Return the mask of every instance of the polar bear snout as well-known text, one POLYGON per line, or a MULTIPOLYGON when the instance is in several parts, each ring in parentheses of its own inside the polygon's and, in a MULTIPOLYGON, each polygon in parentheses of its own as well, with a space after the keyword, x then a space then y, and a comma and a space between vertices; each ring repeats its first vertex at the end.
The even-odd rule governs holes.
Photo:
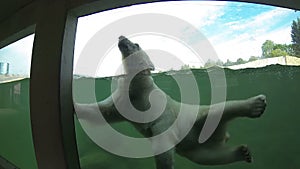
POLYGON ((120 36, 119 39, 118 46, 120 51, 121 51, 123 58, 125 58, 132 54, 141 50, 141 49, 138 44, 134 43, 133 43, 124 36, 120 36))
POLYGON ((119 42, 120 41, 124 39, 128 39, 124 36, 122 34, 119 38, 119 42))

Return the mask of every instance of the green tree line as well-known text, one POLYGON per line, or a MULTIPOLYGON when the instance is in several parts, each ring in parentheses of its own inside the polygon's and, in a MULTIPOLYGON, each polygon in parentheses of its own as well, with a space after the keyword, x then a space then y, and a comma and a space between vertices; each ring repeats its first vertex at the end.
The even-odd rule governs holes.
MULTIPOLYGON (((213 66, 230 66, 235 65, 242 64, 253 61, 263 58, 269 58, 283 56, 288 56, 286 55, 298 57, 300 58, 300 18, 298 18, 292 22, 291 29, 291 37, 292 41, 291 44, 277 44, 275 43, 271 40, 267 40, 263 43, 261 47, 262 51, 262 56, 258 57, 259 56, 251 56, 248 60, 244 60, 241 58, 239 58, 235 61, 230 61, 228 58, 225 63, 220 60, 215 61, 209 59, 202 68, 207 68, 213 66)), ((191 67, 188 65, 184 65, 180 68, 183 69, 188 69, 191 67)))
POLYGON ((263 44, 261 48, 262 48, 262 58, 266 58, 282 56, 286 56, 288 55, 293 56, 300 57, 300 18, 298 18, 292 22, 291 29, 291 35, 292 43, 290 44, 277 44, 270 40, 266 40, 263 44))

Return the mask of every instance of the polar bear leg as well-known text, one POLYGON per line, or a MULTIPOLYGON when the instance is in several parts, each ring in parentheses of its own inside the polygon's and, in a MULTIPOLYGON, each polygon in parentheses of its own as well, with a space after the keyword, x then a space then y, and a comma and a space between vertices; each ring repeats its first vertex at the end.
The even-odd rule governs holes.
POLYGON ((210 106, 204 106, 200 107, 200 111, 198 116, 197 123, 202 124, 199 126, 202 126, 207 117, 208 113, 212 113, 212 115, 217 115, 219 116, 222 112, 221 116, 222 116, 217 128, 211 136, 208 141, 218 143, 225 143, 229 138, 229 134, 227 131, 227 125, 229 121, 237 117, 246 117, 255 118, 260 117, 263 113, 265 109, 266 105, 266 97, 263 95, 259 95, 243 100, 237 100, 229 101, 222 103, 215 104, 210 106))
POLYGON ((209 114, 207 113, 212 113, 212 115, 220 115, 221 112, 222 114, 222 120, 220 121, 228 121, 234 119, 232 118, 241 117, 248 117, 253 118, 260 117, 263 113, 265 109, 266 105, 266 96, 262 95, 258 95, 244 100, 236 100, 228 101, 221 103, 214 104, 209 106, 201 106, 199 111, 198 120, 203 120, 209 114))
POLYGON ((239 161, 244 161, 249 163, 252 162, 252 158, 249 150, 247 146, 246 145, 242 145, 234 147, 231 147, 221 144, 218 146, 212 146, 214 147, 206 146, 204 147, 202 146, 196 149, 190 151, 185 154, 185 157, 196 163, 204 165, 219 165, 231 163, 239 161))

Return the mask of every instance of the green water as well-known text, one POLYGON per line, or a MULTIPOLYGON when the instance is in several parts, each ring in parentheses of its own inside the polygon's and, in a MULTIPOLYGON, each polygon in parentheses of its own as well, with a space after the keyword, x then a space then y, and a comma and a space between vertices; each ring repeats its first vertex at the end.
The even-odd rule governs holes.
MULTIPOLYGON (((214 168, 215 169, 296 169, 300 168, 300 145, 299 126, 300 116, 300 67, 270 66, 265 68, 240 70, 236 71, 230 70, 225 70, 227 83, 227 99, 242 99, 262 93, 267 96, 268 104, 265 114, 259 119, 237 119, 230 124, 229 129, 231 136, 229 144, 234 145, 244 143, 248 144, 254 157, 254 161, 252 164, 238 163, 227 165, 210 167, 198 165, 186 159, 176 155, 175 168, 188 169, 214 168)), ((0 84, 0 155, 22 169, 37 169, 32 140, 29 109, 29 79, 3 84, 0 84)), ((155 169, 154 158, 138 159, 130 159, 113 155, 101 149, 89 139, 82 129, 77 120, 75 120, 78 147, 82 169, 97 169, 101 168, 110 169, 128 169, 132 168, 155 169)), ((180 100, 180 94, 178 86, 171 76, 163 73, 154 75, 155 82, 168 94, 176 100, 180 100)), ((201 104, 208 104, 210 101, 210 84, 206 70, 193 70, 197 80, 201 97, 201 104)), ((110 95, 110 78, 103 78, 101 79, 96 79, 96 94, 98 101, 110 95)), ((85 90, 86 81, 94 79, 81 79, 74 82, 74 89, 80 96, 80 102, 90 102, 91 100, 85 90)), ((113 127, 119 131, 130 136, 140 137, 140 134, 136 132, 134 128, 126 123, 113 124, 113 127)), ((185 73, 177 73, 179 78, 185 78, 185 73)))
POLYGON ((22 169, 37 169, 37 165, 35 157, 33 144, 32 137, 29 108, 29 79, 23 79, 25 80, 18 81, 2 84, 0 84, 0 155, 12 163, 16 166, 22 169))
MULTIPOLYGON (((230 123, 229 130, 231 137, 228 144, 235 145, 246 143, 250 148, 255 161, 250 164, 242 162, 227 165, 217 166, 202 166, 194 163, 180 156, 176 155, 175 168, 194 169, 208 168, 221 169, 293 169, 300 168, 300 145, 299 126, 300 116, 300 67, 288 67, 276 65, 258 69, 235 70, 225 70, 227 83, 227 100, 242 99, 262 93, 267 96, 268 105, 264 115, 259 119, 237 119, 230 123)), ((130 159, 113 155, 101 149, 89 139, 82 129, 77 120, 76 127, 77 139, 82 169, 96 169, 100 168, 113 169, 128 169, 132 168, 155 169, 154 158, 139 159, 130 159)), ((180 93, 177 85, 170 75, 162 73, 154 76, 155 83, 176 100, 180 100, 180 93)), ((206 104, 210 103, 210 83, 206 70, 193 70, 197 80, 201 97, 201 104, 206 104)), ((96 95, 99 101, 110 95, 110 78, 96 79, 96 95)), ((75 82, 74 90, 79 92, 81 96, 81 102, 89 102, 89 96, 83 92, 87 81, 95 79, 82 79, 75 82)), ((112 126, 121 132, 130 136, 141 137, 132 126, 125 123, 119 123, 112 126)), ((184 74, 176 73, 179 77, 184 78, 184 74)))

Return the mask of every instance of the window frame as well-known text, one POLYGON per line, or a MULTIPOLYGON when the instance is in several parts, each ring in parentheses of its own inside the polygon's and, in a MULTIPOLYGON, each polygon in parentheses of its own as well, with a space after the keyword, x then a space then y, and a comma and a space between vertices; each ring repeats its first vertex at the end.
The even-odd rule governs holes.
MULTIPOLYGON (((72 94, 73 64, 75 37, 78 17, 84 16, 95 13, 111 9, 143 3, 160 2, 166 0, 117 0, 113 1, 109 0, 64 0, 54 1, 50 0, 44 1, 39 1, 35 0, 5 20, 0 22, 0 27, 1 31, 0 38, 0 48, 12 43, 30 34, 35 33, 34 45, 32 56, 30 86, 30 106, 32 133, 38 167, 40 169, 48 168, 67 169, 80 169, 74 121, 74 114, 72 94)), ((229 0, 231 1, 257 3, 283 7, 298 10, 300 10, 300 1, 288 0, 229 0)))

